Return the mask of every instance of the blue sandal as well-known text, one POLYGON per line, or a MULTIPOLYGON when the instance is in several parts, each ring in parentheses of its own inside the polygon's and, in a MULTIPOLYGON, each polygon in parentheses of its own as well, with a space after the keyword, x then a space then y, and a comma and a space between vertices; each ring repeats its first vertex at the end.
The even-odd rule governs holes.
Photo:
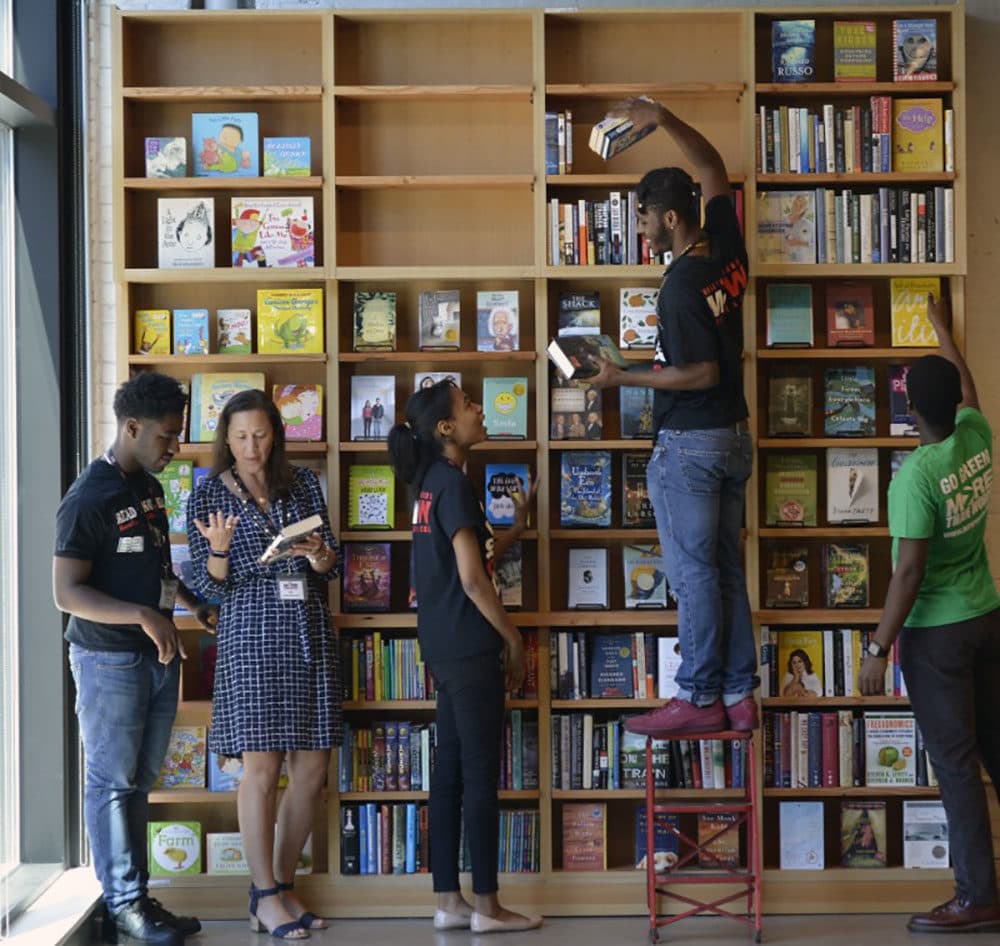
MULTIPOLYGON (((307 910, 300 915, 297 921, 303 929, 310 930, 328 929, 329 925, 324 919, 307 910)), ((294 883, 284 883, 276 881, 277 889, 283 892, 294 890, 294 883)))
POLYGON ((252 882, 249 889, 249 902, 250 928, 253 933, 267 933, 273 937, 283 940, 303 940, 309 938, 309 934, 301 919, 282 924, 270 930, 263 924, 257 916, 257 910, 260 900, 280 894, 281 885, 270 888, 257 888, 252 882), (292 934, 304 932, 304 936, 292 934))

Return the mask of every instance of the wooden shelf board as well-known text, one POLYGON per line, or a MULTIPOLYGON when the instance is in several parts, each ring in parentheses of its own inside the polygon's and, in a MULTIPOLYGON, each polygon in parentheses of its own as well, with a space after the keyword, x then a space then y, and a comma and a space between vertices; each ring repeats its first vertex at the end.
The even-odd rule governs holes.
POLYGON ((861 82, 839 83, 832 82, 806 83, 757 83, 754 88, 757 94, 803 97, 816 96, 839 96, 863 98, 876 94, 889 94, 895 92, 910 98, 918 92, 922 95, 947 93, 955 90, 955 83, 948 81, 929 81, 916 83, 908 82, 861 82))
MULTIPOLYGON (((327 444, 323 442, 286 442, 285 448, 287 454, 302 456, 325 456, 329 450, 327 444)), ((180 458, 187 458, 201 456, 210 454, 214 448, 214 442, 206 443, 183 443, 179 445, 179 449, 175 457, 180 458)))
POLYGON ((267 268, 251 267, 215 267, 194 269, 138 268, 127 268, 123 270, 122 281, 129 283, 161 284, 236 283, 257 283, 272 284, 293 282, 297 284, 323 282, 328 276, 322 267, 271 267, 267 268))
POLYGON ((537 352, 525 350, 509 352, 443 351, 429 350, 425 351, 384 351, 362 352, 341 352, 337 359, 342 363, 358 363, 391 362, 410 364, 433 362, 447 363, 512 361, 533 362, 537 360, 537 352))
POLYGON ((338 175, 335 179, 335 187, 342 189, 358 190, 423 189, 427 190, 450 189, 485 189, 530 188, 534 183, 534 176, 530 174, 455 174, 451 175, 412 175, 344 176, 338 175))
MULTIPOLYGON (((631 173, 599 173, 585 174, 572 172, 565 174, 548 174, 545 179, 547 185, 574 187, 584 187, 601 186, 624 187, 637 184, 644 174, 639 172, 631 173)), ((729 173, 729 182, 734 185, 741 185, 745 183, 747 175, 729 173)))
POLYGON ((841 627, 848 627, 858 624, 877 624, 881 619, 883 612, 879 609, 806 609, 764 609, 754 612, 755 622, 761 624, 776 625, 826 624, 841 627))
MULTIPOLYGON (((407 542, 412 541, 412 532, 408 530, 387 530, 383 531, 377 530, 348 530, 340 532, 341 541, 366 542, 390 541, 407 542)), ((534 529, 526 529, 519 537, 519 541, 529 541, 538 539, 538 531, 534 529)), ((506 527, 496 525, 493 530, 498 534, 502 534, 506 527)))
MULTIPOLYGON (((339 793, 340 800, 345 802, 372 801, 397 802, 404 801, 426 801, 429 796, 428 791, 400 791, 353 792, 343 792, 339 793)), ((501 801, 508 800, 537 800, 541 796, 537 789, 532 790, 499 790, 498 795, 501 801)))
POLYGON ((618 529, 611 528, 605 529, 591 529, 557 528, 550 530, 550 539, 557 540, 593 539, 648 541, 658 539, 657 529, 630 529, 626 528, 618 529))
POLYGON ((568 710, 572 711, 583 710, 608 710, 612 711, 629 710, 644 710, 657 708, 664 704, 665 700, 657 698, 613 699, 586 698, 582 699, 551 699, 551 710, 568 710))
POLYGON ((393 280, 402 281, 431 281, 437 283, 446 280, 467 281, 481 283, 486 280, 515 279, 532 279, 537 275, 534 265, 519 266, 405 266, 401 267, 389 266, 365 266, 335 267, 334 277, 343 281, 368 281, 372 282, 393 280))
POLYGON ((879 786, 854 787, 763 788, 763 796, 768 797, 792 798, 827 797, 855 797, 910 796, 935 797, 940 795, 940 788, 923 786, 913 787, 879 786))
MULTIPOLYGON (((334 613, 334 622, 337 627, 345 629, 376 630, 384 629, 415 628, 417 624, 417 616, 415 612, 391 612, 387 613, 334 613)), ((553 624, 551 619, 554 615, 558 617, 561 612, 509 611, 508 616, 515 626, 531 628, 553 624)))
MULTIPOLYGON (((537 442, 533 440, 487 440, 474 445, 473 449, 479 451, 533 451, 537 449, 537 442)), ((340 452, 365 452, 370 451, 383 452, 387 450, 387 441, 344 441, 340 443, 340 452)))
POLYGON ((653 446, 649 439, 629 439, 579 440, 550 440, 549 445, 550 451, 569 450, 636 450, 640 452, 650 452, 653 446))
POLYGON ((659 84, 637 83, 550 83, 545 86, 546 95, 555 96, 567 96, 585 98, 627 97, 647 94, 654 96, 675 98, 690 97, 720 97, 734 95, 739 98, 746 89, 746 84, 741 82, 726 82, 714 83, 700 82, 698 83, 673 83, 659 84))
POLYGON ((658 609, 599 610, 572 610, 560 611, 556 610, 546 613, 537 613, 537 622, 538 626, 587 628, 600 627, 630 627, 677 626, 677 611, 673 609, 658 609))
POLYGON ((847 526, 843 527, 828 526, 818 527, 761 527, 756 534, 761 538, 788 538, 799 537, 840 538, 885 537, 889 536, 888 527, 875 525, 860 525, 851 527, 847 526))
POLYGON ((930 276, 963 275, 966 270, 957 263, 937 263, 925 264, 903 263, 869 264, 800 264, 766 263, 757 262, 753 267, 754 277, 809 279, 821 277, 835 277, 845 279, 867 277, 930 276))
MULTIPOLYGON (((429 709, 433 710, 436 706, 436 700, 432 698, 424 700, 412 700, 344 701, 342 707, 344 711, 424 711, 429 709)), ((538 708, 539 702, 537 698, 528 699, 522 698, 508 698, 505 702, 506 709, 525 709, 530 710, 538 708)))
POLYGON ((924 172, 920 173, 900 172, 875 173, 871 172, 846 173, 845 172, 825 173, 758 173, 756 179, 757 185, 787 185, 832 183, 841 184, 887 184, 913 182, 950 182, 956 179, 955 172, 924 172))
POLYGON ((766 449, 846 447, 890 448, 911 449, 919 445, 919 438, 913 437, 815 437, 813 438, 763 438, 757 441, 758 448, 766 449))
POLYGON ((546 266, 541 275, 549 279, 562 279, 584 281, 598 279, 636 280, 661 278, 665 268, 662 263, 641 265, 589 265, 585 266, 575 265, 546 266))
POLYGON ((533 85, 467 84, 465 85, 337 85, 333 87, 334 98, 346 100, 367 101, 429 100, 435 101, 476 99, 481 100, 525 102, 532 102, 534 90, 533 85))
MULTIPOLYGON (((552 800, 563 801, 577 801, 627 799, 645 799, 645 789, 589 789, 575 790, 553 789, 551 794, 552 800)), ((726 799, 743 799, 744 789, 658 789, 655 793, 656 799, 678 801, 684 800, 693 801, 714 801, 726 799)))
MULTIPOLYGON (((839 347, 829 348, 815 347, 817 348, 763 348, 756 351, 757 360, 817 360, 821 359, 844 360, 853 360, 896 359, 906 362, 937 350, 933 348, 900 348, 839 347)), ((792 440, 796 438, 786 438, 792 440)))
POLYGON ((198 177, 176 178, 126 178, 123 183, 126 190, 172 191, 177 190, 214 190, 238 192, 242 190, 316 190, 322 187, 324 179, 320 176, 303 176, 299 177, 277 176, 267 177, 198 177))
POLYGON ((210 367, 215 366, 223 366, 277 364, 326 364, 328 360, 327 353, 293 354, 263 354, 254 353, 248 354, 169 355, 141 355, 133 354, 128 356, 128 365, 144 365, 168 367, 189 365, 210 367))
POLYGON ((856 707, 893 705, 910 706, 909 698, 887 695, 879 697, 852 696, 846 697, 826 697, 810 699, 803 699, 787 697, 766 697, 761 701, 764 708, 795 708, 811 710, 820 710, 830 707, 856 707))
POLYGON ((208 99, 224 99, 248 101, 303 102, 319 102, 322 98, 324 88, 320 85, 273 85, 269 86, 186 86, 123 87, 122 97, 127 101, 162 102, 197 102, 208 99))

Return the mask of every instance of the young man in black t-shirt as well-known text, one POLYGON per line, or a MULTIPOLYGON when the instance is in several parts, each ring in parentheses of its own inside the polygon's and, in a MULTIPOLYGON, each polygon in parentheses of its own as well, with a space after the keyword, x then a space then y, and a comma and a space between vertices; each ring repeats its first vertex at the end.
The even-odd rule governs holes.
POLYGON ((53 583, 56 606, 70 615, 65 637, 70 642, 69 659, 77 691, 76 708, 86 760, 84 814, 95 866, 110 916, 104 929, 109 943, 126 936, 132 941, 172 946, 201 929, 196 918, 174 916, 147 895, 148 870, 146 834, 149 791, 160 773, 177 707, 180 657, 186 656, 172 617, 175 597, 209 628, 210 615, 201 602, 173 577, 163 490, 153 474, 162 471, 178 449, 186 396, 175 379, 146 371, 120 386, 114 400, 118 434, 112 447, 81 474, 64 497, 58 511, 53 583))
POLYGON ((654 507, 668 581, 678 604, 678 631, 682 663, 677 673, 678 695, 664 706, 629 721, 628 730, 645 734, 726 729, 749 730, 757 726, 757 707, 752 695, 756 682, 756 655, 740 547, 746 483, 752 470, 742 367, 743 339, 742 302, 747 284, 747 257, 724 163, 715 148, 699 133, 661 105, 644 99, 627 102, 621 110, 641 126, 656 125, 665 129, 695 168, 705 206, 703 227, 693 179, 680 168, 662 168, 647 173, 638 185, 639 230, 657 253, 670 250, 672 256, 658 296, 658 329, 653 369, 624 372, 606 361, 591 383, 601 387, 626 384, 654 388, 654 447, 647 469, 648 491, 654 507))

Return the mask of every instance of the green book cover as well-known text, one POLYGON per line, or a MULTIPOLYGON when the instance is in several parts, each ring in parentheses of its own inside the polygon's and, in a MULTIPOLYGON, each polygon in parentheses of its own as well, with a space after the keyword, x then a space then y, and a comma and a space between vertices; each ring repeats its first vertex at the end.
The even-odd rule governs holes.
POLYGON ((394 528, 395 478, 391 467, 387 465, 351 465, 349 472, 348 499, 348 529, 390 529, 394 528))
POLYGON ((193 488, 193 463, 189 460, 173 460, 168 463, 160 473, 155 474, 163 489, 170 533, 187 533, 186 515, 188 502, 193 488))
POLYGON ((483 378, 483 407, 485 424, 489 439, 527 439, 528 394, 528 379, 524 377, 483 378))
POLYGON ((805 454, 772 454, 767 457, 765 486, 766 490, 766 524, 770 526, 817 526, 817 459, 815 455, 805 454))
POLYGON ((202 869, 201 846, 202 830, 200 822, 159 821, 148 823, 149 871, 151 876, 172 876, 180 874, 200 874, 202 869))
POLYGON ((767 285, 767 322, 766 343, 767 347, 795 346, 802 347, 812 347, 814 342, 812 298, 812 287, 808 284, 779 284, 767 285))

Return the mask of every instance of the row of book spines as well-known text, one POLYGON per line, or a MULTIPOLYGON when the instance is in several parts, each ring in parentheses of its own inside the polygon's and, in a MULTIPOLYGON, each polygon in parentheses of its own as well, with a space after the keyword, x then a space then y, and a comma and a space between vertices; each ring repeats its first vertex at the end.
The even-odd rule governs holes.
POLYGON ((547 175, 567 174, 573 171, 572 111, 567 109, 562 111, 545 113, 545 155, 547 175))
MULTIPOLYGON (((763 748, 764 786, 779 788, 866 787, 869 783, 870 762, 866 750, 866 714, 856 715, 852 709, 832 712, 792 711, 765 711, 763 715, 763 748)), ((918 725, 914 719, 915 745, 913 749, 915 765, 914 786, 933 787, 938 783, 918 725)), ((884 780, 873 783, 878 787, 884 787, 884 780)))
MULTIPOLYGON (((589 632, 560 632, 550 634, 550 691, 553 697, 564 700, 598 698, 603 695, 599 692, 592 692, 592 657, 593 639, 589 632)), ((658 654, 658 635, 636 631, 629 633, 631 672, 630 679, 622 678, 620 692, 615 694, 615 698, 647 699, 665 695, 657 689, 665 683, 672 684, 674 667, 660 666, 658 654), (661 679, 669 673, 669 679, 661 679)), ((671 649, 675 639, 669 638, 671 649)))
POLYGON ((425 699, 434 692, 433 679, 429 669, 421 657, 419 641, 414 638, 383 639, 379 631, 360 638, 341 638, 345 698, 357 702, 408 699, 425 699))
MULTIPOLYGON (((830 103, 823 104, 820 112, 809 108, 783 105, 771 108, 762 105, 755 117, 757 173, 887 173, 894 170, 892 98, 888 96, 872 96, 868 107, 854 105, 840 110, 830 103)), ((944 134, 943 171, 954 172, 954 112, 949 108, 943 111, 944 134)))

